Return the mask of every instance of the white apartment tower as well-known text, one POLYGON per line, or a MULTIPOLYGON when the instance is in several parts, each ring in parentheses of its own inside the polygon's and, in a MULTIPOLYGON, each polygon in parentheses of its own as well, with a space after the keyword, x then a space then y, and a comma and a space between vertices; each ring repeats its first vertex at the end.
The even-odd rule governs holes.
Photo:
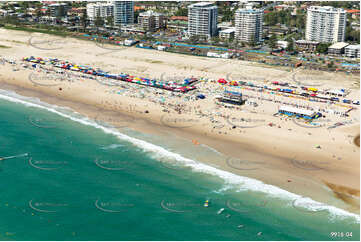
POLYGON ((341 8, 335 8, 328 6, 322 6, 324 7, 316 6, 310 6, 307 11, 306 34, 305 38, 310 41, 314 41, 330 43, 340 42, 344 42, 346 29, 347 14, 345 10, 341 8))
POLYGON ((95 20, 97 17, 106 18, 114 15, 114 4, 111 2, 100 2, 98 3, 88 3, 87 6, 87 17, 91 20, 95 20))
POLYGON ((235 39, 240 42, 246 42, 250 43, 251 42, 258 43, 263 41, 262 37, 263 15, 263 9, 254 9, 250 3, 243 8, 237 10, 235 16, 235 39))
POLYGON ((128 24, 133 24, 134 22, 134 2, 132 1, 114 1, 114 23, 115 25, 128 24))
POLYGON ((200 2, 188 6, 188 33, 190 37, 195 35, 202 36, 209 38, 217 35, 217 23, 218 11, 218 7, 212 3, 208 2, 200 2))

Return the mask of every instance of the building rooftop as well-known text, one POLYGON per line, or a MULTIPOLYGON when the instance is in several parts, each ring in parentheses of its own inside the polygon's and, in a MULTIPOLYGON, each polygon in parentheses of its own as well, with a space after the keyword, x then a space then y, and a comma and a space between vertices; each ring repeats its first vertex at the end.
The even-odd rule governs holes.
POLYGON ((246 7, 247 8, 240 8, 236 10, 237 12, 250 13, 263 13, 264 11, 264 9, 258 9, 246 7))
POLYGON ((347 13, 360 13, 360 10, 356 9, 351 9, 347 10, 347 13))
POLYGON ((296 43, 301 44, 319 44, 319 42, 315 41, 301 40, 296 40, 295 44, 296 43))
POLYGON ((188 17, 186 16, 172 16, 171 15, 170 20, 175 21, 175 20, 188 21, 188 17))
POLYGON ((232 28, 229 28, 219 31, 219 33, 231 33, 235 32, 236 27, 235 29, 235 27, 230 27, 232 28))
POLYGON ((312 116, 316 114, 314 111, 302 109, 297 108, 290 106, 282 106, 278 109, 284 111, 289 112, 305 115, 312 117, 312 116))
POLYGON ((348 43, 342 42, 338 42, 334 44, 329 47, 329 49, 341 49, 349 45, 348 43))
POLYGON ((346 13, 346 10, 342 8, 335 8, 331 6, 311 6, 307 9, 310 10, 322 12, 329 12, 346 13))
POLYGON ((349 45, 345 48, 350 49, 360 49, 360 44, 356 45, 349 45))
POLYGON ((162 13, 154 12, 152 10, 148 10, 148 11, 140 13, 139 16, 157 16, 164 15, 162 13))
POLYGON ((217 7, 211 2, 197 2, 199 3, 192 4, 187 7, 217 7))

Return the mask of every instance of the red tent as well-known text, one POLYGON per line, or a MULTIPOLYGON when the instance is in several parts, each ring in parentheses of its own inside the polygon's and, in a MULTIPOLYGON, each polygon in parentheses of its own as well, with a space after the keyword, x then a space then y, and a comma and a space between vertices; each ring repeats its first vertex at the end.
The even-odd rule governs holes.
POLYGON ((227 84, 227 81, 224 79, 222 78, 218 80, 218 83, 225 84, 227 84))

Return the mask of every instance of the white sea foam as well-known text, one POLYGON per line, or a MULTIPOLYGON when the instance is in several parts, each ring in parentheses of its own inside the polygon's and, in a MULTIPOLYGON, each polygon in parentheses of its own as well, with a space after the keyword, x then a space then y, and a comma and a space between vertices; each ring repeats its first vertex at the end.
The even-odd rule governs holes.
POLYGON ((122 147, 124 147, 124 145, 120 144, 110 144, 112 145, 103 146, 100 148, 104 150, 115 149, 122 147))
POLYGON ((22 104, 29 107, 34 107, 47 110, 85 125, 92 126, 102 130, 106 133, 115 135, 117 137, 121 140, 126 141, 140 148, 154 157, 160 159, 169 159, 176 160, 178 163, 190 168, 194 171, 217 176, 224 180, 226 189, 233 185, 241 191, 247 190, 261 192, 273 197, 281 198, 287 200, 292 204, 296 200, 307 199, 307 202, 301 202, 297 203, 297 206, 303 206, 310 211, 314 211, 322 209, 329 211, 330 218, 354 218, 357 223, 360 223, 360 216, 341 209, 336 207, 314 201, 309 198, 302 198, 302 196, 292 193, 275 186, 267 184, 255 179, 236 175, 232 173, 218 169, 208 165, 186 158, 179 154, 169 151, 162 147, 142 140, 131 137, 121 133, 115 129, 105 127, 75 112, 70 113, 67 109, 42 102, 38 99, 25 97, 19 95, 13 92, 6 91, 0 89, 0 98, 9 101, 22 104), (58 110, 66 110, 67 112, 63 112, 58 110))

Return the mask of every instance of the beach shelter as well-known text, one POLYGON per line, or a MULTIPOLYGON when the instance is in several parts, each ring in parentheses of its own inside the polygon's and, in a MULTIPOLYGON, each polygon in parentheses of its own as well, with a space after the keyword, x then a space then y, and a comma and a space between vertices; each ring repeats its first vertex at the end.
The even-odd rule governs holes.
POLYGON ((318 89, 310 87, 310 88, 307 89, 310 91, 317 92, 318 90, 318 89))
POLYGON ((238 86, 238 82, 236 81, 231 81, 230 84, 232 86, 238 86))
POLYGON ((218 80, 218 83, 223 84, 227 84, 227 81, 224 79, 222 78, 218 80))

